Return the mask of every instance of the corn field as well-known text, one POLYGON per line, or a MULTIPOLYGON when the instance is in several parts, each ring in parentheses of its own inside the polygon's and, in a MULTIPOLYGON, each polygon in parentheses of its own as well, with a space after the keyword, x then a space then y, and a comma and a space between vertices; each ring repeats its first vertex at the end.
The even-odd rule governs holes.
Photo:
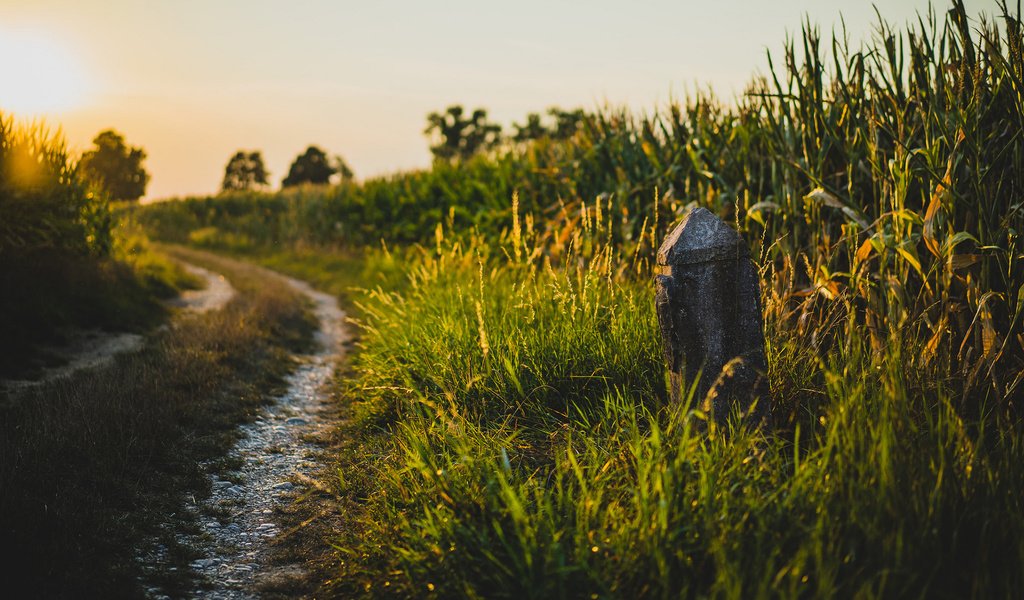
POLYGON ((611 106, 591 114, 573 139, 513 144, 460 163, 437 162, 432 169, 328 188, 307 188, 274 194, 238 194, 161 204, 144 211, 142 220, 164 238, 237 246, 297 242, 316 245, 430 244, 436 230, 508 233, 513 193, 540 251, 532 260, 556 259, 575 241, 587 222, 606 223, 606 241, 649 261, 659 240, 689 205, 702 204, 736 225, 757 251, 766 273, 764 285, 779 313, 768 318, 792 320, 818 344, 829 345, 851 327, 867 327, 877 350, 894 331, 926 342, 917 361, 942 363, 965 384, 965 397, 993 394, 1007 403, 1020 392, 1024 362, 1024 270, 1020 235, 1024 228, 1024 43, 1019 16, 1003 5, 997 21, 972 23, 958 1, 944 14, 931 12, 903 32, 881 22, 871 44, 855 49, 841 36, 825 39, 809 24, 786 45, 783 57, 769 56, 769 76, 754 80, 733 105, 704 94, 641 117, 611 106))

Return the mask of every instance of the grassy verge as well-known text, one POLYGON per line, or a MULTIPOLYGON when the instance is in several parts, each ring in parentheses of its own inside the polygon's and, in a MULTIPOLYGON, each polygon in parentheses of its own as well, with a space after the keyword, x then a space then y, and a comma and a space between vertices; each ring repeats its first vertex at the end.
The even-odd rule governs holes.
POLYGON ((595 113, 570 140, 538 140, 455 163, 339 187, 190 199, 146 208, 138 218, 165 239, 256 253, 270 245, 410 244, 399 252, 369 251, 363 267, 314 251, 264 254, 262 259, 338 293, 357 279, 366 290, 349 296, 362 322, 359 354, 354 359, 332 493, 338 499, 327 537, 340 554, 324 594, 413 597, 892 596, 1007 597, 1024 586, 1021 396, 1024 390, 1024 282, 1022 278, 1021 131, 1022 30, 1019 15, 1002 6, 998 22, 973 21, 958 0, 946 12, 925 17, 902 33, 882 23, 874 40, 858 50, 807 25, 782 56, 731 105, 703 96, 641 117, 608 108, 595 113), (706 206, 741 231, 760 264, 776 430, 767 435, 712 428, 699 436, 692 423, 703 415, 666 403, 649 279, 656 247, 676 220, 692 206, 706 206))
POLYGON ((27 378, 48 362, 44 345, 62 343, 71 329, 104 329, 120 331, 144 331, 161 322, 167 314, 157 299, 142 283, 130 266, 110 258, 75 257, 56 252, 50 253, 36 252, 26 256, 6 257, 13 260, 0 265, 0 286, 4 291, 0 298, 0 377, 27 378))
POLYGON ((289 288, 237 263, 181 249, 174 254, 226 274, 239 293, 222 311, 184 317, 154 336, 144 352, 121 358, 108 370, 79 374, 4 403, 0 410, 0 525, 9 572, 19 574, 5 585, 17 596, 68 597, 126 597, 140 594, 134 552, 141 540, 159 533, 158 523, 183 503, 185 490, 203 490, 209 484, 196 462, 220 455, 236 436, 236 424, 254 415, 268 391, 289 368, 288 355, 308 342, 311 324, 302 299, 289 288))
POLYGON ((991 406, 970 405, 962 383, 917 360, 923 344, 892 327, 881 350, 856 326, 831 348, 814 348, 790 321, 770 317, 779 308, 767 302, 771 379, 780 429, 771 434, 696 428, 700 413, 664 403, 664 381, 650 283, 613 275, 631 268, 627 257, 543 270, 498 257, 480 245, 424 257, 409 266, 410 279, 402 293, 379 289, 362 295, 363 332, 349 387, 348 445, 339 445, 336 487, 341 514, 330 541, 341 551, 325 591, 339 596, 533 597, 822 596, 1007 596, 1022 585, 1024 437, 1015 418, 991 406))
POLYGON ((919 358, 923 344, 890 323, 882 349, 854 323, 837 322, 842 343, 815 347, 769 293, 765 301, 777 431, 770 433, 696 428, 699 413, 666 404, 651 285, 633 276, 633 259, 610 252, 549 267, 521 262, 481 240, 434 251, 369 252, 362 263, 328 250, 261 253, 259 260, 346 294, 361 316, 360 340, 344 385, 338 428, 328 441, 335 460, 324 468, 322 487, 291 515, 308 554, 320 555, 321 595, 345 597, 493 597, 832 596, 1006 596, 1022 585, 1019 565, 1024 564, 1023 435, 1015 417, 998 406, 973 405, 963 382, 919 358))

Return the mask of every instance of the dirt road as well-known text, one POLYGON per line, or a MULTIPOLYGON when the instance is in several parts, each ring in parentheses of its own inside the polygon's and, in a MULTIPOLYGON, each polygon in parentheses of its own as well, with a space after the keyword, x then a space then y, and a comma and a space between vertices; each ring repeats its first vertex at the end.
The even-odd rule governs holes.
MULTIPOLYGON (((200 532, 181 532, 174 535, 180 544, 198 551, 202 557, 191 562, 190 567, 199 577, 201 587, 193 592, 198 597, 220 599, 253 598, 267 591, 290 589, 304 574, 300 565, 279 565, 270 559, 272 547, 286 537, 274 520, 275 513, 304 493, 320 463, 317 458, 323 451, 312 439, 332 422, 326 417, 331 399, 328 387, 348 336, 344 323, 345 317, 334 297, 315 290, 304 282, 268 272, 268 276, 281 278, 312 301, 317 322, 316 349, 312 354, 294 356, 301 365, 286 379, 286 390, 251 423, 241 426, 242 436, 228 454, 228 462, 238 466, 231 471, 218 473, 210 464, 211 495, 186 507, 200 525, 200 532)), ((151 573, 166 567, 166 548, 157 546, 142 556, 143 569, 151 573)), ((149 596, 156 598, 165 597, 158 588, 149 587, 149 596)))

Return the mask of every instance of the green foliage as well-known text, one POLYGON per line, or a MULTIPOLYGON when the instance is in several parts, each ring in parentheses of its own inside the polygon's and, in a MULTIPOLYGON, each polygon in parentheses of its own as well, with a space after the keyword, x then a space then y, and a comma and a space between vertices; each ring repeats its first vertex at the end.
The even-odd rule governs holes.
POLYGON ((334 156, 334 167, 341 183, 350 183, 354 178, 354 172, 345 160, 339 155, 334 156))
POLYGON ((221 187, 222 191, 245 191, 260 188, 268 184, 268 173, 264 165, 262 154, 258 151, 248 152, 238 151, 229 161, 225 168, 225 174, 221 187))
POLYGON ((518 191, 519 205, 545 239, 536 258, 561 256, 581 223, 594 219, 596 210, 613 211, 607 240, 625 252, 651 260, 656 242, 690 205, 704 205, 737 227, 769 267, 765 287, 780 298, 780 314, 794 320, 825 349, 841 332, 829 328, 839 314, 850 316, 849 325, 866 329, 879 352, 886 342, 885 316, 898 313, 897 326, 909 336, 930 341, 915 360, 949 364, 975 396, 990 394, 1007 402, 1024 389, 1024 274, 1020 233, 1024 228, 1024 207, 1017 192, 1024 187, 1024 102, 1021 95, 1023 35, 1018 17, 1004 13, 1001 29, 984 22, 973 34, 961 3, 955 2, 944 18, 928 18, 900 33, 883 23, 874 45, 853 50, 839 37, 826 44, 810 26, 788 43, 784 56, 731 107, 703 94, 640 118, 612 107, 587 116, 569 140, 547 137, 455 162, 436 161, 432 168, 274 200, 273 209, 248 212, 239 223, 207 218, 227 211, 206 200, 164 205, 150 217, 164 226, 182 219, 247 237, 254 243, 376 244, 431 243, 438 222, 449 231, 477 230, 497 235, 509 222, 509 198, 518 191))
POLYGON ((517 421, 525 431, 547 429, 545 421, 587 408, 590 399, 618 386, 650 399, 662 395, 662 384, 647 375, 661 370, 661 352, 656 339, 648 333, 653 323, 653 305, 635 283, 610 280, 603 259, 585 269, 564 269, 557 273, 523 265, 494 264, 485 245, 459 246, 439 260, 412 258, 407 293, 401 297, 380 290, 369 293, 370 329, 374 331, 374 346, 365 353, 368 361, 400 359, 402 366, 402 381, 394 381, 392 370, 368 370, 362 381, 371 388, 394 389, 394 393, 381 395, 392 411, 410 393, 448 399, 454 409, 472 421, 517 421), (433 314, 441 305, 447 308, 440 320, 433 314), (404 326, 391 319, 400 315, 404 326))
POLYGON ((585 111, 581 109, 567 110, 563 110, 557 107, 553 107, 548 110, 548 114, 554 118, 554 125, 549 134, 556 139, 564 140, 571 138, 579 132, 584 126, 588 117, 585 111))
POLYGON ((501 126, 487 121, 487 111, 480 108, 476 109, 468 116, 464 116, 464 108, 458 104, 448 107, 445 113, 432 112, 427 116, 428 126, 423 132, 435 140, 430 149, 435 159, 444 161, 465 160, 482 151, 496 147, 501 139, 501 126))
POLYGON ((586 123, 587 115, 582 109, 577 109, 568 111, 553 107, 546 112, 553 118, 552 126, 546 126, 542 121, 541 115, 534 113, 528 114, 525 124, 514 124, 516 131, 512 137, 512 141, 521 143, 536 140, 545 137, 549 137, 560 140, 565 140, 575 136, 586 123))
MULTIPOLYGON (((299 155, 291 165, 288 174, 282 181, 282 187, 292 187, 304 184, 323 185, 329 183, 331 178, 338 170, 335 166, 331 165, 326 153, 316 146, 310 146, 303 154, 299 155)), ((348 175, 351 176, 351 170, 348 175)))
POLYGON ((147 155, 141 148, 127 146, 123 136, 114 130, 106 130, 97 135, 93 142, 95 148, 84 152, 80 162, 80 166, 84 174, 108 193, 113 201, 135 201, 143 196, 150 177, 142 165, 147 155))
POLYGON ((535 113, 529 113, 526 118, 526 122, 522 124, 512 124, 516 131, 512 138, 515 142, 526 142, 538 139, 548 134, 547 128, 543 125, 540 114, 535 113))
POLYGON ((15 125, 12 117, 0 115, 0 261, 11 260, 13 255, 48 249, 70 253, 79 256, 102 256, 110 253, 112 223, 105 197, 91 191, 79 175, 78 168, 68 155, 63 140, 49 136, 41 126, 29 128, 15 125))

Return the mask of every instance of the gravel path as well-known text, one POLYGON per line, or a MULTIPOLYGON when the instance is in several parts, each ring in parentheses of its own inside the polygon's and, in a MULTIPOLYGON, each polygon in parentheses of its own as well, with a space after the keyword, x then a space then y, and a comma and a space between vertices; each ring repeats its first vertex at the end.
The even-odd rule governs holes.
MULTIPOLYGON (((200 521, 202 533, 177 535, 179 543, 200 550, 202 556, 189 565, 202 579, 202 587, 189 596, 217 599, 254 598, 258 589, 288 589, 289 581, 304 575, 301 566, 271 566, 268 556, 272 546, 283 534, 273 520, 275 511, 293 500, 306 489, 304 484, 317 468, 316 456, 321 449, 308 439, 330 424, 320 417, 328 407, 329 395, 327 388, 347 337, 344 327, 344 316, 334 297, 317 291, 302 281, 285 278, 288 283, 313 301, 319 326, 316 336, 318 350, 311 355, 297 356, 302 364, 286 380, 286 392, 275 400, 255 422, 242 426, 242 437, 228 455, 230 462, 240 465, 234 472, 211 475, 212 495, 186 508, 200 521)), ((143 569, 154 573, 162 568, 164 549, 158 548, 142 557, 143 569)), ((159 589, 149 588, 149 596, 156 598, 165 597, 159 589)))
MULTIPOLYGON (((112 363, 116 355, 140 350, 145 340, 143 335, 132 333, 117 333, 94 329, 72 331, 68 333, 68 341, 62 344, 42 347, 42 353, 55 357, 62 364, 45 368, 36 380, 0 380, 0 391, 21 392, 72 374, 78 371, 98 368, 112 363)), ((184 262, 185 269, 204 280, 207 285, 202 289, 185 291, 178 297, 166 302, 170 305, 192 312, 204 312, 221 308, 235 295, 235 290, 222 275, 184 262)))
POLYGON ((235 294, 235 290, 224 276, 189 263, 181 262, 182 266, 190 273, 204 280, 206 284, 204 289, 183 291, 177 298, 168 301, 169 305, 185 309, 194 312, 203 313, 222 308, 235 294))

